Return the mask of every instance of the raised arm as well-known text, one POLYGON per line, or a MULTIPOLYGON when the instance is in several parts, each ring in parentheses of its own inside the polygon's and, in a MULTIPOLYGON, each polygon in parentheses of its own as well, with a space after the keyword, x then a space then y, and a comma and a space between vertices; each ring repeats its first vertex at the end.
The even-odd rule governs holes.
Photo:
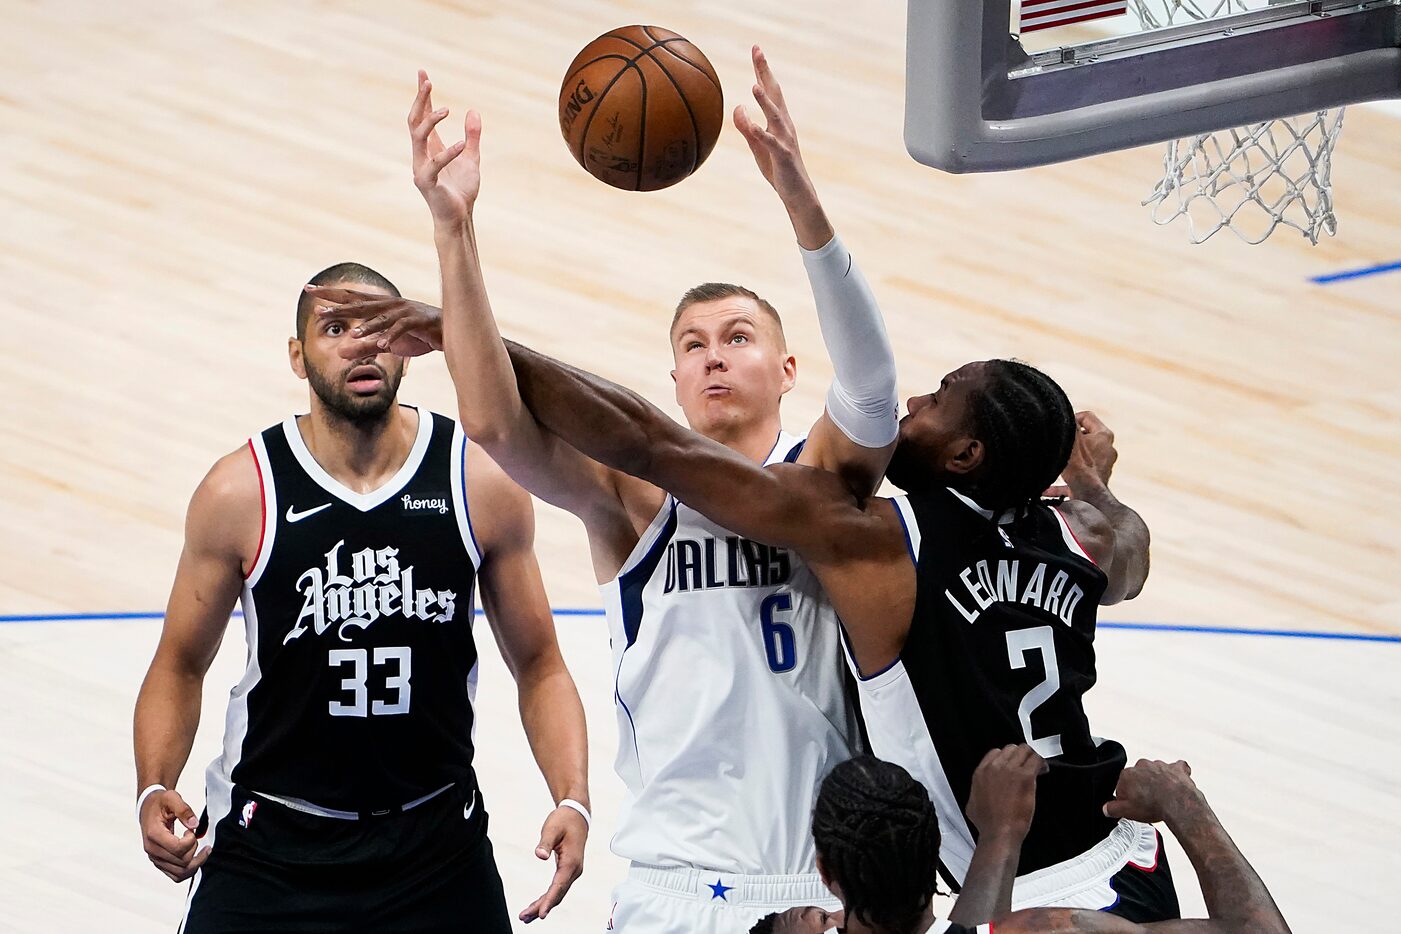
POLYGON ((532 493, 581 517, 593 533, 620 538, 614 550, 628 551, 631 526, 622 504, 615 476, 545 434, 522 404, 510 362, 503 347, 481 271, 472 211, 480 188, 481 116, 469 110, 464 121, 464 140, 445 147, 436 128, 449 111, 432 109, 430 81, 420 71, 418 91, 408 118, 412 142, 414 181, 432 213, 443 288, 441 342, 456 391, 459 416, 469 437, 483 447, 513 478, 532 493))
POLYGON ((141 801, 138 816, 148 859, 162 872, 177 883, 191 876, 207 858, 208 848, 196 853, 196 813, 175 788, 190 753, 199 721, 204 677, 218 649, 246 573, 255 557, 259 539, 260 494, 256 466, 246 447, 218 461, 194 493, 187 514, 184 543, 156 651, 138 695, 134 716, 134 743, 137 793, 161 785, 141 801))
POLYGON ((1171 922, 1147 926, 1156 934, 1175 934, 1194 930, 1219 934, 1289 934, 1289 927, 1262 880, 1233 842, 1191 777, 1191 768, 1184 762, 1169 763, 1141 760, 1133 767, 1125 770, 1116 789, 1116 799, 1105 806, 1106 816, 1150 822, 1162 819, 1183 848, 1196 871, 1210 919, 1194 928, 1171 922))
POLYGON ((1067 485, 1047 492, 1070 496, 1059 508, 1086 548, 1109 576, 1109 584, 1101 603, 1107 605, 1136 597, 1141 592, 1149 572, 1150 534, 1145 522, 1136 511, 1120 502, 1110 490, 1108 484, 1117 456, 1113 433, 1093 412, 1085 411, 1076 415, 1079 432, 1068 464, 1062 474, 1067 485))
POLYGON ((834 232, 804 165, 793 123, 781 89, 762 51, 756 45, 752 51, 756 80, 752 92, 766 119, 766 126, 760 128, 740 105, 734 113, 735 126, 747 141, 762 174, 779 195, 790 218, 812 289, 820 328, 835 372, 823 414, 813 426, 798 462, 839 473, 858 497, 872 494, 882 480, 898 434, 896 371, 892 349, 876 299, 848 250, 834 232))
POLYGON ((1139 924, 1099 912, 1047 909, 1014 913, 994 923, 998 934, 1218 934, 1290 934, 1290 929, 1261 879, 1235 845, 1190 777, 1190 769, 1185 762, 1169 763, 1142 761, 1122 772, 1115 799, 1105 806, 1107 816, 1153 822, 1163 820, 1187 853, 1200 882, 1209 917, 1139 924))
POLYGON ((820 561, 865 536, 874 522, 836 475, 822 470, 786 464, 765 468, 725 446, 680 425, 631 390, 508 341, 507 346, 523 399, 541 425, 590 458, 668 491, 715 522, 746 537, 801 551, 809 560, 820 561))

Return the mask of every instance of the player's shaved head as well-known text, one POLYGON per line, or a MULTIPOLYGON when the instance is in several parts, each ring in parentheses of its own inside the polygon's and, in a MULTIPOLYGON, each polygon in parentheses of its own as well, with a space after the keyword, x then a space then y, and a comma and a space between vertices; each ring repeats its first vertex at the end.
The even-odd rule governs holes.
MULTIPOLYGON (((352 262, 343 262, 325 268, 310 278, 306 284, 312 285, 358 284, 371 286, 387 292, 394 297, 400 297, 401 293, 394 284, 379 272, 363 264, 352 262)), ((299 292, 296 315, 296 335, 298 340, 304 340, 308 321, 315 306, 315 298, 304 291, 299 292)))
POLYGON ((745 298, 753 301, 772 325, 778 338, 780 350, 786 350, 786 340, 780 315, 770 303, 753 291, 745 287, 728 283, 714 282, 706 282, 689 289, 681 298, 676 307, 669 332, 674 340, 676 333, 676 329, 686 309, 696 304, 705 303, 731 298, 745 298))

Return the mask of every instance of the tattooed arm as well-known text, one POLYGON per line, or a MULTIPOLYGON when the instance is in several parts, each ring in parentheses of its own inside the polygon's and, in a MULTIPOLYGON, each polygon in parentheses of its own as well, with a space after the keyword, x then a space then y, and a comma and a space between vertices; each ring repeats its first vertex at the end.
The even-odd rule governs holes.
POLYGON ((1012 913, 994 923, 997 934, 1216 934, 1290 934, 1289 927, 1261 879, 1235 845, 1190 777, 1188 764, 1141 761, 1123 772, 1113 801, 1105 806, 1107 816, 1147 821, 1163 820, 1184 848, 1198 875, 1210 918, 1167 921, 1142 925, 1100 912, 1060 909, 1042 909, 1012 913))
POLYGON ((1076 414, 1077 430, 1076 441, 1063 475, 1065 485, 1046 492, 1070 497, 1058 507, 1093 558, 1107 574, 1109 582, 1100 604, 1108 605, 1134 598, 1141 592, 1148 576, 1150 535, 1147 525, 1137 512, 1121 502, 1109 489, 1109 480, 1118 455, 1114 445, 1114 434, 1093 412, 1083 411, 1076 414))

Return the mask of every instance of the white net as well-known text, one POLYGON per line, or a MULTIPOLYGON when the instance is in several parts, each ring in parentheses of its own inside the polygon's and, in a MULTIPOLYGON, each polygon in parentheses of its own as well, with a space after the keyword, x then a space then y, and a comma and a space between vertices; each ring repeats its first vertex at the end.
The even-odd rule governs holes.
POLYGON ((1164 161, 1164 176, 1144 204, 1151 205, 1155 223, 1166 224, 1185 216, 1190 239, 1199 244, 1226 226, 1248 243, 1259 244, 1282 225, 1291 227, 1316 244, 1322 231, 1331 236, 1336 232, 1330 177, 1332 151, 1341 131, 1344 109, 1266 122, 1170 142, 1164 161))
MULTIPOLYGON (((1154 222, 1164 225, 1185 216, 1190 240, 1201 243, 1227 227, 1248 243, 1259 244, 1281 226, 1293 228, 1315 245, 1323 231, 1332 236, 1336 231, 1331 185, 1331 157, 1342 127, 1344 110, 1339 108, 1171 141, 1164 160, 1164 175, 1144 203, 1152 206, 1154 222)), ((1262 6, 1258 0, 1252 5, 1243 0, 1132 0, 1131 7, 1145 29, 1161 28, 1191 21, 1208 20, 1262 6)))
POLYGON ((1244 0, 1131 0, 1131 7, 1145 29, 1161 28, 1193 21, 1204 21, 1239 12, 1245 12, 1250 8, 1244 0))

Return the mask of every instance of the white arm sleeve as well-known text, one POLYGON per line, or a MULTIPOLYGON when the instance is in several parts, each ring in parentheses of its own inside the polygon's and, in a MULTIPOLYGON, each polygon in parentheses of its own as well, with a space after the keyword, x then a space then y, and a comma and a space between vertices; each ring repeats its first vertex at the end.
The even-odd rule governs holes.
POLYGON ((829 417, 855 444, 871 448, 885 447, 898 436, 898 407, 895 360, 879 307, 866 281, 839 237, 835 237, 816 251, 801 250, 814 297, 821 331, 835 374, 825 403, 829 417))

